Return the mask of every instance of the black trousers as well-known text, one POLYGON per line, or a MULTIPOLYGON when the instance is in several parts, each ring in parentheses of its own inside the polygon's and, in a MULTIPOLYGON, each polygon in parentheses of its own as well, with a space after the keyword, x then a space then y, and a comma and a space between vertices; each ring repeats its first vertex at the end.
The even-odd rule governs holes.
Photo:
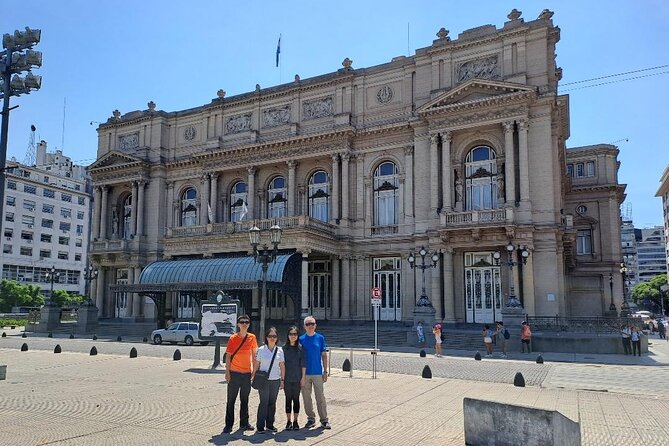
POLYGON ((632 341, 633 351, 633 355, 636 355, 641 356, 640 353, 640 347, 641 341, 632 341))
POLYGON ((632 340, 628 337, 629 338, 622 338, 622 342, 624 350, 624 354, 627 355, 628 355, 632 354, 631 341, 632 340))
POLYGON ((285 406, 285 413, 289 414, 291 413, 298 414, 300 411, 300 399, 301 387, 299 382, 284 382, 285 406))
POLYGON ((266 427, 274 427, 276 408, 276 403, 280 386, 280 380, 268 380, 266 386, 258 391, 260 400, 257 412, 257 420, 256 425, 257 429, 263 429, 266 427))
POLYGON ((232 427, 234 423, 234 408, 238 393, 240 397, 240 427, 245 426, 249 424, 249 396, 251 388, 251 373, 241 373, 233 371, 230 372, 231 378, 228 384, 225 423, 225 427, 232 427))

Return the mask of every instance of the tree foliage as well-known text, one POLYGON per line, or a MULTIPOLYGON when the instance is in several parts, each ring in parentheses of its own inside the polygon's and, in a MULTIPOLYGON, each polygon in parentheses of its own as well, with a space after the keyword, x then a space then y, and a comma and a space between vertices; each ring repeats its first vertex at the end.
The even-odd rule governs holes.
POLYGON ((669 293, 661 291, 661 287, 667 283, 667 274, 661 274, 654 277, 649 281, 640 283, 634 286, 632 290, 632 299, 638 304, 642 303, 647 299, 651 301, 656 307, 661 307, 661 299, 664 299, 664 309, 669 308, 669 293))
POLYGON ((58 306, 62 307, 77 306, 85 301, 85 297, 75 294, 70 294, 66 291, 61 289, 62 290, 54 290, 52 298, 52 302, 58 306))
POLYGON ((22 285, 15 281, 7 280, 2 280, 0 283, 0 312, 11 312, 12 307, 26 306, 31 307, 38 307, 44 304, 44 298, 41 293, 41 289, 37 286, 33 285, 22 285))

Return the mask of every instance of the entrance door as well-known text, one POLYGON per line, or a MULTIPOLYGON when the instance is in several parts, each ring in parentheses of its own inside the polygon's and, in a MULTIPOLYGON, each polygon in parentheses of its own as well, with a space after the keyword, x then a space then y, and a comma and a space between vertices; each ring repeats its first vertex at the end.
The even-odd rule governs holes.
POLYGON ((196 305, 196 301, 189 293, 185 292, 180 292, 178 296, 177 305, 177 317, 183 320, 194 319, 194 309, 196 305))
POLYGON ((309 262, 309 294, 308 303, 311 313, 317 320, 321 319, 325 319, 330 315, 331 299, 331 278, 330 261, 318 260, 309 262))
MULTIPOLYGON (((380 320, 393 321, 397 321, 401 320, 401 294, 400 290, 401 274, 400 275, 401 262, 401 258, 377 258, 373 260, 374 272, 374 287, 381 288, 381 295, 380 320)), ((365 298, 369 299, 368 294, 365 298)))
MULTIPOLYGON (((130 315, 131 307, 129 310, 129 297, 128 293, 123 292, 115 293, 114 312, 114 317, 119 318, 129 317, 130 315)), ((128 273, 128 269, 118 269, 116 272, 116 284, 123 285, 130 283, 128 273)))
POLYGON ((480 258, 473 266, 465 268, 465 302, 467 322, 478 323, 494 323, 495 320, 501 319, 501 294, 500 267, 495 266, 480 258))

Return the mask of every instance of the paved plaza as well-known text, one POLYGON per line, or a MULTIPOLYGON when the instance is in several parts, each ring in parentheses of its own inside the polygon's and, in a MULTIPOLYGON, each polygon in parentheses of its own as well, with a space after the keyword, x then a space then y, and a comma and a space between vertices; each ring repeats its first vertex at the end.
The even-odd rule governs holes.
MULTIPOLYGON (((0 363, 8 364, 7 379, 0 382, 0 445, 146 445, 169 444, 216 445, 258 443, 394 445, 464 445, 462 402, 464 396, 557 410, 573 420, 580 420, 583 445, 665 445, 669 440, 669 368, 665 366, 578 364, 548 362, 542 365, 520 360, 475 360, 462 357, 420 358, 414 353, 382 353, 379 357, 379 379, 371 380, 369 353, 355 354, 353 378, 341 370, 341 364, 348 353, 334 351, 332 375, 326 387, 329 414, 333 427, 329 432, 318 429, 263 434, 245 433, 222 434, 226 387, 222 371, 210 371, 212 347, 178 347, 185 357, 180 361, 171 360, 175 347, 74 339, 22 338, 11 335, 0 340, 0 363), (517 388, 511 384, 517 370, 525 375, 529 387, 517 388), (435 377, 428 380, 419 377, 424 364, 429 364, 435 377), (96 357, 87 354, 93 344, 101 352, 96 357), (128 354, 134 345, 140 356, 131 360, 128 354), (31 347, 27 353, 18 350, 24 341, 31 347), (62 345, 63 354, 52 353, 55 344, 62 345)), ((277 425, 282 426, 283 395, 279 395, 277 425)), ((254 390, 251 401, 251 421, 258 401, 254 390)))

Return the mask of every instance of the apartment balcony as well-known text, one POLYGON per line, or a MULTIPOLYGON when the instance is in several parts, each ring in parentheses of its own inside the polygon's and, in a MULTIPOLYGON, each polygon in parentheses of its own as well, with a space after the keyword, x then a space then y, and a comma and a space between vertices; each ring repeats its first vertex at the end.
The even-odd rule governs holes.
POLYGON ((104 240, 96 240, 91 242, 91 254, 105 254, 120 253, 136 251, 140 250, 140 241, 137 239, 108 239, 104 240))
POLYGON ((441 226, 454 227, 460 228, 469 227, 488 226, 513 223, 513 208, 476 210, 457 212, 441 213, 441 226))

